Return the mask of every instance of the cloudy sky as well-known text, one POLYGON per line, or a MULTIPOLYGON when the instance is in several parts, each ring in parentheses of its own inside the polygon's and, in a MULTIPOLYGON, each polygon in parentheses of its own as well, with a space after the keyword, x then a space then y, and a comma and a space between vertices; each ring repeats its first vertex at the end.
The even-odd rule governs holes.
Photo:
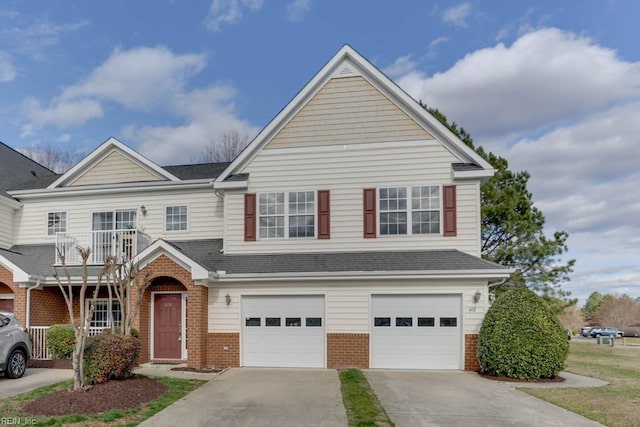
POLYGON ((344 43, 349 43, 402 86, 409 94, 439 109, 470 132, 478 144, 507 158, 514 170, 529 170, 536 205, 546 214, 549 233, 561 229, 570 232, 569 257, 577 258, 577 268, 566 288, 583 301, 592 290, 640 296, 640 53, 638 21, 640 2, 608 0, 558 1, 470 1, 466 2, 407 0, 401 2, 317 0, 161 0, 147 1, 113 0, 109 2, 2 0, 0 12, 0 140, 15 148, 24 149, 51 143, 85 154, 112 135, 161 164, 177 164, 192 161, 207 143, 229 129, 253 135, 277 113, 344 43))

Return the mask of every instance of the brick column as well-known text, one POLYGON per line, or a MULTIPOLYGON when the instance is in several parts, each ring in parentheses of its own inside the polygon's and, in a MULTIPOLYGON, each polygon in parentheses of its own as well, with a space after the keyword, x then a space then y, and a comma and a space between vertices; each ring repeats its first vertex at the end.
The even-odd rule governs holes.
POLYGON ((208 340, 207 366, 216 367, 240 367, 239 342, 240 338, 238 333, 208 333, 208 340))
MULTIPOLYGON (((26 288, 19 288, 19 284, 13 281, 13 273, 9 270, 2 266, 0 266, 0 283, 6 286, 14 295, 13 306, 13 311, 17 319, 22 325, 26 324, 26 288)), ((32 291, 33 293, 38 291, 32 291)))
POLYGON ((369 369, 369 334, 363 333, 327 333, 327 368, 332 368, 355 367, 365 369, 369 369))
POLYGON ((480 371, 481 367, 477 358, 478 340, 478 334, 465 334, 465 371, 480 371))
POLYGON ((208 305, 208 288, 203 286, 195 286, 193 285, 189 287, 188 296, 188 317, 187 321, 188 325, 188 366, 195 368, 205 367, 207 360, 208 305))

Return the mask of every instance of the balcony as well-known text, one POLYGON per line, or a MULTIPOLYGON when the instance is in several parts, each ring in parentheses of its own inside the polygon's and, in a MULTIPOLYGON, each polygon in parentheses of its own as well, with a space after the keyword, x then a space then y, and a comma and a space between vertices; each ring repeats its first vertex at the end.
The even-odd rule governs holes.
POLYGON ((110 256, 114 257, 119 262, 125 262, 136 256, 138 252, 147 247, 150 243, 150 238, 146 234, 134 229, 123 230, 95 231, 80 233, 57 233, 55 240, 55 264, 61 265, 60 253, 65 254, 66 265, 79 265, 83 263, 76 247, 90 248, 91 252, 88 262, 89 265, 99 265, 103 264, 106 258, 110 256))

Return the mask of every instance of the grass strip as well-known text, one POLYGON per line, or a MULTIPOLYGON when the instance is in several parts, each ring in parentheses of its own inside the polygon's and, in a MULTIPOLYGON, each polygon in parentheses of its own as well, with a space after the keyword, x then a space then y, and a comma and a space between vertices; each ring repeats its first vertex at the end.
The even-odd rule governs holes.
POLYGON ((104 425, 135 426, 154 415, 199 387, 207 381, 192 379, 181 379, 165 377, 154 377, 154 379, 168 386, 168 391, 153 401, 143 404, 137 408, 125 409, 115 409, 99 414, 72 414, 61 416, 50 417, 34 416, 23 411, 22 407, 31 401, 50 393, 70 388, 73 381, 65 381, 52 385, 47 386, 10 398, 0 400, 0 414, 13 420, 19 420, 23 424, 54 427, 77 423, 87 422, 92 423, 98 422, 104 425))
POLYGON ((349 426, 353 427, 376 426, 394 426, 394 424, 389 418, 363 373, 357 369, 348 369, 339 371, 343 401, 347 414, 349 426))

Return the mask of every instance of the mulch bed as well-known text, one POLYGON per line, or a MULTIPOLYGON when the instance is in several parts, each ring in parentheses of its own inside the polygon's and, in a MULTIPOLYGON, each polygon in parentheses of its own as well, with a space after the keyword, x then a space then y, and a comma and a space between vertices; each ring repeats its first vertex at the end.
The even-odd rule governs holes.
POLYGON ((199 368, 179 367, 174 367, 176 368, 171 368, 171 371, 189 372, 202 373, 217 373, 221 372, 226 368, 217 368, 205 367, 199 368))
POLYGON ((87 414, 93 414, 105 412, 111 409, 125 409, 137 407, 144 403, 154 400, 169 390, 167 386, 153 379, 147 377, 135 375, 131 378, 126 380, 112 381, 102 384, 98 384, 85 391, 78 391, 64 390, 46 395, 29 403, 23 407, 24 411, 35 415, 56 416, 76 413, 87 414))
POLYGON ((553 383, 564 382, 565 378, 558 376, 550 378, 542 378, 535 380, 522 380, 514 378, 503 376, 496 376, 478 373, 481 377, 492 380, 497 381, 509 382, 528 383, 553 383))
POLYGON ((60 359, 44 360, 40 360, 30 359, 28 363, 28 368, 36 368, 59 369, 72 369, 72 359, 60 359))

